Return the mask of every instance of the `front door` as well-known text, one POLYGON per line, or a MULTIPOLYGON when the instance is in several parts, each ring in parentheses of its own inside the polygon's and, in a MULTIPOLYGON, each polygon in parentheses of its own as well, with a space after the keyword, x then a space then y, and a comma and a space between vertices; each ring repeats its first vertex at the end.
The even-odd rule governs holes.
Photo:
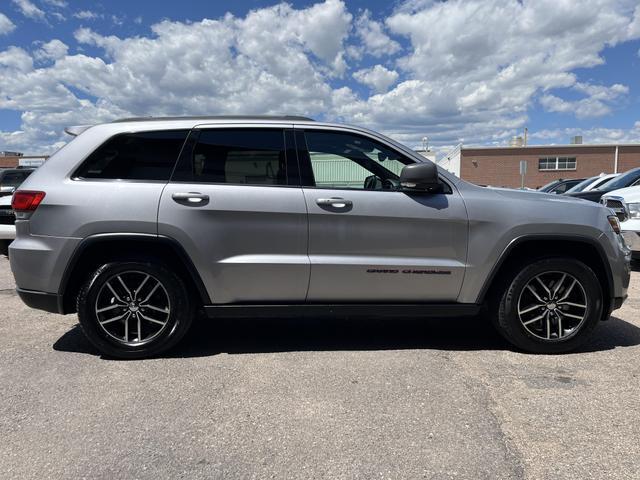
POLYGON ((287 137, 293 145, 292 130, 270 127, 201 128, 191 133, 172 178, 162 194, 158 217, 158 234, 174 238, 186 249, 201 277, 214 304, 249 302, 304 302, 309 278, 307 214, 303 194, 300 187, 294 150, 287 151, 287 137))
POLYGON ((375 139, 354 133, 309 128, 305 127, 306 142, 301 134, 297 135, 303 172, 307 171, 313 186, 306 186, 303 191, 309 214, 309 256, 311 264, 311 275, 307 301, 311 303, 336 302, 447 302, 456 300, 463 280, 466 258, 468 221, 463 201, 454 187, 445 184, 446 194, 408 193, 398 191, 400 171, 404 165, 415 162, 375 139))

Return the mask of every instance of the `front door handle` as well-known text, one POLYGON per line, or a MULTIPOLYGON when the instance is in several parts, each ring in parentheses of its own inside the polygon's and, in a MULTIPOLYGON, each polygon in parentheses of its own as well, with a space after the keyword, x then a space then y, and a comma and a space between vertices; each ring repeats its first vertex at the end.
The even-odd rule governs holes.
POLYGON ((195 206, 201 206, 206 205, 209 201, 209 196, 198 192, 182 192, 180 193, 173 193, 172 198, 175 202, 186 205, 195 206))
POLYGON ((353 206, 353 201, 338 197, 333 197, 331 198, 320 198, 316 200, 317 205, 322 206, 320 207, 326 206, 335 208, 340 209, 345 209, 353 206))

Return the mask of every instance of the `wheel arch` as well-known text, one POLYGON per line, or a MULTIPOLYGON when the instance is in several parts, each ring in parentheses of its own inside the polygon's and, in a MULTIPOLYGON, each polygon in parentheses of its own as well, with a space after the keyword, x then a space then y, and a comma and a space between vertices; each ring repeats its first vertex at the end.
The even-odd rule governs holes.
POLYGON ((505 249, 494 266, 480 291, 477 303, 484 303, 490 301, 506 280, 514 269, 526 262, 531 262, 545 257, 566 256, 580 260, 592 269, 600 281, 603 295, 603 315, 608 315, 612 306, 613 288, 613 275, 603 247, 593 238, 575 235, 534 235, 521 236, 513 240, 505 249))
POLYGON ((189 290, 195 292, 202 305, 206 305, 211 303, 209 295, 195 266, 183 247, 175 240, 169 237, 150 234, 110 233, 92 235, 82 240, 74 252, 63 274, 59 291, 59 311, 64 314, 76 312, 75 298, 87 276, 101 264, 116 260, 126 260, 157 259, 172 269, 188 284, 189 290))

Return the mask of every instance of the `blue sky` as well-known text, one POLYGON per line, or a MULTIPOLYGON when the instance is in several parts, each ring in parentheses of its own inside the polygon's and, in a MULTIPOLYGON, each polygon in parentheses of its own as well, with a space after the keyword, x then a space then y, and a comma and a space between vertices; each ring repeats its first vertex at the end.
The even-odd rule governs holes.
POLYGON ((503 145, 528 126, 531 143, 566 143, 571 135, 581 134, 590 143, 640 141, 640 8, 635 0, 544 0, 528 1, 506 0, 414 0, 386 2, 328 0, 281 3, 261 0, 226 2, 199 1, 159 2, 150 0, 94 2, 66 0, 3 0, 0 4, 0 150, 19 150, 29 153, 50 153, 66 141, 62 128, 68 124, 95 123, 129 115, 248 113, 297 113, 328 120, 355 123, 382 131, 413 147, 425 136, 442 152, 460 142, 469 145, 503 145))

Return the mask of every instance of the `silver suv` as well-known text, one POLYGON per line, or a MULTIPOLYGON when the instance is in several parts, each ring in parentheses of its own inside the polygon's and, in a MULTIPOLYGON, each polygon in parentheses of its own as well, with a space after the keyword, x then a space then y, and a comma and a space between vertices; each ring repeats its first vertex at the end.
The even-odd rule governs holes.
POLYGON ((600 204, 533 192, 482 188, 458 179, 395 141, 366 129, 286 117, 219 117, 128 119, 87 128, 50 159, 15 192, 12 205, 16 213, 17 239, 10 245, 10 259, 21 299, 31 307, 63 314, 77 312, 86 337, 105 355, 124 358, 148 357, 166 351, 182 338, 199 310, 213 319, 221 317, 334 315, 455 317, 485 312, 505 338, 522 350, 548 353, 570 351, 582 343, 600 320, 605 320, 625 300, 630 276, 630 253, 620 236, 618 218, 600 204))

